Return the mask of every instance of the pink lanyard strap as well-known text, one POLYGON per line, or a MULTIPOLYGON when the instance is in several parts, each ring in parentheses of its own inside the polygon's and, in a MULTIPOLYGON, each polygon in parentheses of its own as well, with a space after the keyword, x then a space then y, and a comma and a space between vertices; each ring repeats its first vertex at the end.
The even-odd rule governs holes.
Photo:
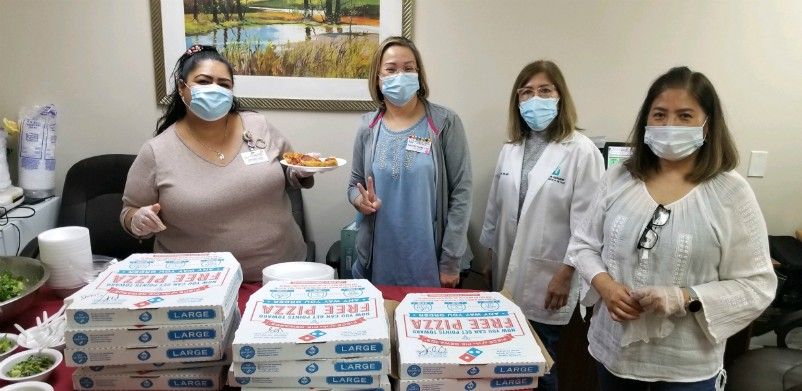
MULTIPOLYGON (((428 125, 435 136, 439 136, 439 129, 436 127, 432 118, 427 111, 426 116, 428 125)), ((379 121, 383 118, 384 112, 380 111, 372 121, 369 125, 369 128, 374 128, 379 121)))

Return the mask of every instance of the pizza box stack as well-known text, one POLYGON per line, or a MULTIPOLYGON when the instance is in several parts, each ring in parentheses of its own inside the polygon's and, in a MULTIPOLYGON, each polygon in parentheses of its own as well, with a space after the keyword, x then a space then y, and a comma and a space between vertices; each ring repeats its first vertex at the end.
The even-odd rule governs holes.
POLYGON ((66 366, 80 368, 73 373, 73 385, 75 390, 150 389, 220 389, 224 386, 225 370, 232 357, 230 346, 240 318, 236 297, 243 278, 240 265, 230 252, 182 254, 135 254, 105 270, 92 282, 65 300, 67 320, 65 358, 66 366))
POLYGON ((396 309, 395 318, 398 343, 398 361, 399 391, 490 390, 506 390, 529 389, 537 387, 537 378, 544 374, 546 360, 520 308, 498 292, 476 292, 472 293, 431 293, 408 294, 396 309))
POLYGON ((294 281, 270 281, 249 298, 233 343, 233 363, 229 371, 228 385, 250 389, 295 390, 323 389, 328 390, 390 390, 388 375, 391 369, 389 324, 381 292, 366 280, 298 280, 294 281))

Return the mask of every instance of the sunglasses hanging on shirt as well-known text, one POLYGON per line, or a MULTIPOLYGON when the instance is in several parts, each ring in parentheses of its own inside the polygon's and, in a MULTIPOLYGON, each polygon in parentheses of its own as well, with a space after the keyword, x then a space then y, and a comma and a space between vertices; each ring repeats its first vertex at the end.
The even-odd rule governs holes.
POLYGON ((648 252, 655 246, 659 236, 656 228, 664 226, 667 222, 672 212, 666 208, 661 204, 659 204, 653 213, 652 217, 641 235, 636 248, 641 251, 641 259, 645 259, 648 258, 648 252))

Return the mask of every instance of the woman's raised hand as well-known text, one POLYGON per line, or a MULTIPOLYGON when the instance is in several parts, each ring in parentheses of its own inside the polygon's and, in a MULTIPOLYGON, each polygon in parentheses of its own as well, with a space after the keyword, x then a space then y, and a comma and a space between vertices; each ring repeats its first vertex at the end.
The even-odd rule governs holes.
POLYGON ((376 195, 374 181, 372 177, 368 177, 367 182, 367 189, 360 183, 356 184, 360 194, 355 200, 355 207, 364 215, 369 215, 377 212, 381 205, 381 200, 376 195))

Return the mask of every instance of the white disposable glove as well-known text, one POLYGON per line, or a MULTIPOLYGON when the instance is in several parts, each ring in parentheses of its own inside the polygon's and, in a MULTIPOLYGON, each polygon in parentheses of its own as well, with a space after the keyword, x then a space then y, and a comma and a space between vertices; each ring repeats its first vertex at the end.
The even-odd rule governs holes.
POLYGON ((686 313, 684 303, 684 296, 681 288, 673 286, 665 287, 650 286, 633 289, 629 294, 638 301, 642 308, 648 313, 653 313, 657 315, 666 317, 674 315, 683 317, 686 313))
POLYGON ((133 215, 131 219, 130 230, 135 236, 146 236, 154 233, 164 231, 166 227, 158 216, 160 210, 160 206, 158 203, 146 206, 145 206, 138 209, 133 215))

